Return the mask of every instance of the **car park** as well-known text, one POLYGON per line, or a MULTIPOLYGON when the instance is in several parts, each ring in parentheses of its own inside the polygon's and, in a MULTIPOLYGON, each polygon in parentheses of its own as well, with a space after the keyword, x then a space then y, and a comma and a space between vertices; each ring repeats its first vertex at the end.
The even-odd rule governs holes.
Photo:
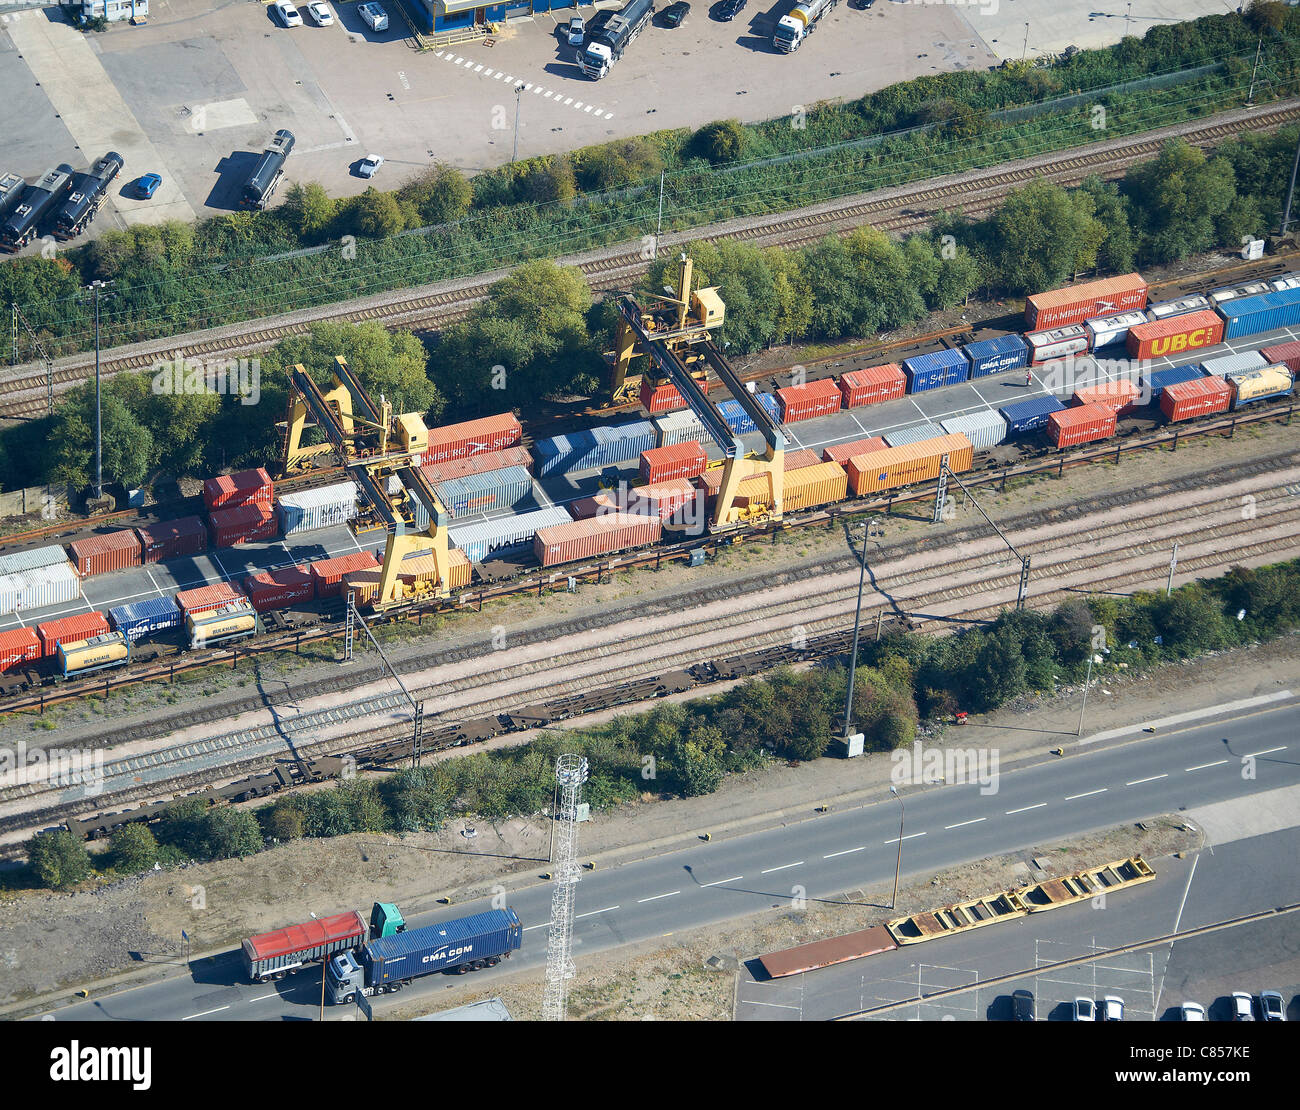
POLYGON ((161 176, 155 173, 148 173, 143 175, 137 180, 135 189, 138 197, 142 199, 150 199, 162 182, 161 176))
POLYGON ((1074 1000, 1073 1005, 1073 1020, 1091 1022, 1096 1020, 1095 1015, 1095 1009, 1093 1001, 1088 998, 1079 997, 1074 1000))
POLYGON ((357 11, 372 31, 379 32, 387 30, 388 26, 388 17, 382 6, 372 1, 360 4, 357 11))
POLYGON ((1266 990, 1259 993, 1259 1001, 1262 1021, 1286 1021, 1285 1005, 1282 995, 1278 991, 1266 990))
POLYGON ((302 26, 303 22, 301 15, 295 6, 287 0, 276 0, 274 8, 282 24, 287 28, 302 26))
POLYGON ((1254 1021, 1252 996, 1247 993, 1243 992, 1233 992, 1231 997, 1232 1007, 1232 1021, 1254 1021))
POLYGON ((664 9, 661 17, 664 26, 674 28, 681 25, 690 11, 690 4, 683 0, 678 0, 664 9))
POLYGON ((1203 1022, 1207 1020, 1205 1007, 1195 1002, 1185 1001, 1180 1008, 1180 1020, 1191 1022, 1203 1022))
POLYGON ((1034 995, 1028 990, 1021 989, 1013 992, 1012 997, 1012 1020, 1017 1021, 1035 1021, 1035 1004, 1034 995))
POLYGON ((1116 996, 1105 996, 1097 1005, 1098 1019, 1102 1021, 1122 1021, 1124 1016, 1124 1004, 1122 999, 1116 996))
POLYGON ((317 26, 323 27, 332 25, 335 21, 327 4, 320 0, 314 0, 307 5, 307 11, 317 26))
POLYGON ((581 47, 585 33, 585 21, 583 17, 579 16, 574 16, 569 21, 566 32, 568 45, 581 47))

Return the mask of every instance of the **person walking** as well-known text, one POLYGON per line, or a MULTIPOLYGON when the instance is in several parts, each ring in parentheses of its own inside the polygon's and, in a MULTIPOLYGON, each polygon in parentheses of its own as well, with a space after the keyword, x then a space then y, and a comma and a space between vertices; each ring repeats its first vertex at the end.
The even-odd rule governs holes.
POLYGON ((1032 371, 1027 368, 1026 375, 1026 387, 1032 386, 1032 371))

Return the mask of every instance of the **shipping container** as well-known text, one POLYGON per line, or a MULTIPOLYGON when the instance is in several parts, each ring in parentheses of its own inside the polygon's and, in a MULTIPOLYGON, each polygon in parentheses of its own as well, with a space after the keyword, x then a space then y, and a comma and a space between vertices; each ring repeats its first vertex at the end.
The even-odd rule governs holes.
POLYGON ((781 424, 779 401, 773 393, 756 393, 755 396, 761 406, 776 424, 781 424))
POLYGON ((1012 370, 1025 368, 1029 360, 1028 346, 1019 335, 1010 334, 975 342, 965 346, 965 352, 971 366, 970 375, 972 379, 1012 370))
POLYGON ((1290 327, 1300 322, 1300 287, 1231 301, 1221 306, 1219 312, 1225 321, 1224 338, 1229 340, 1290 327))
POLYGON ((0 557, 0 575, 8 575, 68 563, 67 551, 60 545, 50 545, 13 552, 0 557))
POLYGON ((264 467, 206 479, 203 489, 205 504, 210 511, 216 509, 229 509, 244 505, 255 504, 271 510, 273 497, 273 484, 264 467))
POLYGON ((889 446, 881 436, 872 436, 826 447, 823 451, 822 456, 823 461, 832 461, 844 466, 850 458, 875 451, 885 449, 889 446))
POLYGON ((34 570, 27 570, 0 577, 0 614, 21 613, 77 601, 81 596, 81 580, 72 565, 65 560, 62 564, 47 566, 34 570))
POLYGON ((1090 318, 1083 323, 1089 335, 1089 350, 1098 350, 1109 346, 1126 342, 1128 333, 1132 326, 1148 322, 1144 311, 1132 311, 1105 316, 1090 318))
POLYGON ((1127 341, 1127 350, 1132 357, 1143 360, 1177 355, 1217 345, 1225 339, 1223 321, 1215 311, 1207 309, 1187 314, 1175 316, 1131 328, 1127 341))
POLYGON ((523 467, 510 467, 438 483, 435 492, 454 517, 464 517, 475 513, 514 507, 531 496, 533 491, 531 475, 523 467))
POLYGON ((35 630, 25 627, 0 631, 0 672, 6 672, 27 662, 42 658, 42 648, 41 641, 35 630))
POLYGON ((693 441, 703 443, 708 436, 705 426, 691 410, 676 412, 657 417, 652 422, 656 429, 656 445, 660 447, 671 446, 679 443, 693 441))
POLYGON ((315 581, 306 567, 294 566, 250 575, 244 579, 244 590, 255 609, 261 612, 309 602, 315 598, 315 581))
POLYGON ((967 437, 975 450, 987 450, 1003 442, 1007 436, 1007 421, 999 414, 992 411, 981 411, 944 420, 939 423, 944 434, 961 434, 967 437))
MULTIPOLYGON (((639 391, 639 400, 643 408, 650 414, 664 413, 684 408, 687 404, 676 385, 669 381, 663 381, 653 384, 647 379, 643 377, 639 391)), ((707 381, 700 384, 706 395, 714 383, 707 381)))
POLYGON ((708 462, 706 453, 697 441, 644 450, 640 457, 640 476, 644 483, 656 483, 676 478, 692 478, 702 473, 708 462))
POLYGON ((1293 390, 1293 376, 1288 368, 1281 364, 1260 369, 1227 375, 1225 379, 1233 390, 1231 409, 1236 410, 1247 404, 1290 395, 1293 390))
POLYGON ((179 592, 175 596, 175 603, 183 613, 191 615, 200 615, 214 610, 233 601, 246 601, 245 595, 230 583, 221 582, 179 592))
POLYGON ((1204 415, 1226 412, 1232 400, 1232 388, 1222 379, 1211 376, 1202 377, 1182 383, 1171 384, 1165 387, 1160 398, 1160 409, 1170 421, 1178 421, 1204 415))
POLYGON ((424 466, 420 468, 426 479, 432 484, 444 481, 468 477, 476 474, 518 466, 531 470, 532 457, 528 450, 521 446, 515 446, 498 451, 481 453, 457 460, 449 460, 424 466))
MULTIPOLYGON (((737 508, 753 507, 770 508, 773 502, 773 492, 770 475, 765 473, 748 476, 742 479, 737 490, 733 504, 737 508)), ((716 497, 721 488, 725 467, 718 466, 707 470, 701 478, 705 493, 710 501, 716 497)))
POLYGON ((537 442, 534 449, 539 475, 543 476, 567 474, 574 471, 602 468, 637 459, 642 451, 655 447, 657 431, 648 421, 634 421, 629 423, 586 430, 537 442))
POLYGON ((567 523, 571 520, 570 513, 561 507, 554 506, 499 518, 494 520, 451 525, 448 529, 448 541, 464 552, 471 562, 481 563, 495 557, 503 557, 531 549, 535 535, 540 528, 567 523))
POLYGON ((208 532, 202 520, 196 515, 152 524, 136 530, 142 544, 142 558, 144 563, 149 564, 180 557, 203 554, 208 548, 208 532))
POLYGON ((367 550, 327 559, 314 561, 307 568, 315 583, 315 594, 318 599, 338 596, 342 577, 350 572, 373 568, 380 565, 374 554, 367 550))
POLYGON ((658 518, 638 515, 613 513, 581 521, 539 529, 534 540, 534 552, 539 562, 545 566, 598 557, 615 552, 658 542, 661 536, 662 526, 658 518))
POLYGON ((945 433, 939 425, 928 422, 890 431, 883 434, 883 438, 887 447, 895 447, 941 436, 945 433))
POLYGON ((664 522, 687 523, 699 523, 703 521, 704 507, 704 492, 696 487, 688 479, 675 479, 669 481, 638 487, 633 492, 630 512, 654 515, 664 522))
POLYGON ((839 387, 833 379, 827 378, 777 390, 776 395, 779 405, 780 421, 787 424, 798 421, 837 413, 842 406, 842 397, 839 387))
POLYGON ((284 537, 341 524, 357 519, 359 487, 355 482, 348 481, 297 493, 281 495, 277 503, 280 530, 284 537))
POLYGON ((843 408, 848 409, 904 397, 907 391, 907 379, 901 367, 894 363, 889 363, 847 372, 841 376, 840 381, 843 408))
POLYGON ((367 986, 381 986, 391 981, 401 981, 490 957, 495 958, 519 949, 522 937, 522 927, 514 909, 507 908, 477 914, 451 921, 413 929, 371 941, 361 949, 360 958, 367 986))
POLYGON ((82 613, 39 624, 36 630, 41 643, 43 657, 48 658, 54 656, 60 643, 82 640, 111 631, 105 616, 100 610, 87 613, 82 613))
POLYGON ((846 466, 849 487, 856 496, 883 491, 917 482, 933 480, 938 476, 943 456, 947 455, 949 469, 956 474, 970 470, 973 457, 972 443, 963 435, 957 434, 869 453, 850 459, 846 466))
POLYGON ((1300 372, 1300 340, 1286 343, 1266 346, 1259 353, 1266 360, 1266 364, 1282 364, 1287 366, 1294 375, 1300 372))
POLYGON ((245 939, 241 946, 246 973, 253 982, 265 982, 273 976, 279 976, 308 962, 324 959, 330 955, 360 946, 366 938, 369 927, 359 911, 354 911, 315 919, 307 922, 245 939))
POLYGON ((1192 295, 1181 298, 1149 305, 1147 311, 1148 321, 1158 321, 1205 310, 1213 307, 1212 303, 1207 297, 1200 295, 1192 295))
POLYGON ((1148 284, 1136 272, 1125 275, 1079 284, 1030 296, 1026 303, 1026 322, 1029 330, 1044 330, 1081 323, 1087 319, 1145 308, 1147 301, 1148 284))
POLYGON ((1008 435, 1018 435, 1047 425, 1048 418, 1052 413, 1059 412, 1066 407, 1056 398, 1051 396, 1041 396, 1003 406, 998 410, 1007 423, 1008 435))
POLYGON ((783 471, 788 472, 816 465, 824 461, 815 449, 808 448, 783 452, 783 471))
POLYGON ((1270 360, 1261 352, 1251 351, 1237 354, 1229 354, 1208 359, 1200 364, 1201 370, 1206 374, 1218 377, 1224 377, 1229 374, 1261 369, 1270 364, 1270 360))
POLYGON ((1170 385, 1197 379, 1203 376, 1201 368, 1195 365, 1181 365, 1148 372, 1144 380, 1144 392, 1147 396, 1147 404, 1158 404, 1163 389, 1170 385))
POLYGON ((133 641, 181 627, 183 615, 172 596, 147 599, 111 608, 107 614, 114 629, 133 641))
POLYGON ((1092 404, 1103 404, 1113 409, 1117 415, 1122 415, 1130 411, 1138 403, 1141 393, 1139 385, 1126 379, 1121 379, 1102 383, 1076 390, 1069 401, 1071 406, 1080 406, 1092 404))
POLYGON ((257 542, 275 538, 278 533, 278 523, 272 508, 255 503, 231 508, 214 510, 210 515, 210 531, 213 547, 231 547, 250 542, 257 542))
POLYGON ((810 508, 843 500, 847 494, 847 475, 845 469, 836 462, 823 462, 813 466, 800 469, 784 474, 783 503, 783 512, 790 512, 810 508))
POLYGON ((1036 365, 1048 361, 1086 352, 1090 341, 1090 335, 1085 327, 1080 324, 1027 334, 1025 338, 1030 350, 1031 362, 1036 365))
POLYGON ((210 646, 230 640, 255 634, 261 630, 258 615, 247 600, 241 597, 237 600, 226 602, 215 609, 197 613, 191 612, 185 614, 183 626, 190 650, 210 646))
POLYGON ((751 418, 738 401, 733 399, 724 401, 718 403, 717 410, 733 433, 740 435, 757 430, 756 426, 751 418))
MULTIPOLYGON (((398 578, 407 588, 422 583, 439 583, 440 576, 432 551, 415 553, 404 558, 398 566, 398 578)), ((446 585, 449 590, 463 589, 470 584, 472 573, 470 561, 463 551, 449 547, 445 571, 446 585)))
POLYGON ((687 479, 679 478, 637 487, 620 486, 617 490, 603 490, 592 496, 575 500, 568 507, 574 519, 586 519, 609 513, 625 513, 657 516, 664 521, 704 495, 687 479))
POLYGON ((1115 434, 1117 423, 1117 412, 1111 405, 1093 403, 1061 410, 1049 415, 1047 425, 1048 440, 1056 447, 1063 448, 1107 438, 1115 434))
POLYGON ((121 633, 110 631, 89 638, 76 640, 61 640, 56 649, 57 669, 64 678, 126 663, 131 659, 131 642, 121 633))
POLYGON ((518 445, 522 442, 522 427, 512 411, 429 430, 428 448, 422 460, 423 466, 471 457, 477 454, 495 452, 518 445))
POLYGON ((959 349, 946 349, 904 359, 902 367, 907 383, 907 393, 912 394, 966 381, 970 373, 970 364, 964 352, 959 349))
POLYGON ((91 536, 71 543, 68 548, 75 562, 78 573, 85 577, 142 565, 142 544, 133 530, 118 530, 113 532, 91 536))

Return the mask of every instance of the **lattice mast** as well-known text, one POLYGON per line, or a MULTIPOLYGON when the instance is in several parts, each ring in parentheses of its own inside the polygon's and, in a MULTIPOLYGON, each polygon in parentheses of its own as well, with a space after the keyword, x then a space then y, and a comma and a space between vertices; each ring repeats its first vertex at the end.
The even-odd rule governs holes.
POLYGON ((585 757, 565 753, 557 759, 556 776, 558 792, 558 809, 554 819, 553 890, 552 916, 548 937, 547 971, 543 1003, 544 1020, 560 1021, 566 1018, 568 985, 575 973, 571 950, 576 888, 580 875, 577 853, 578 806, 582 787, 588 777, 588 763, 585 757))

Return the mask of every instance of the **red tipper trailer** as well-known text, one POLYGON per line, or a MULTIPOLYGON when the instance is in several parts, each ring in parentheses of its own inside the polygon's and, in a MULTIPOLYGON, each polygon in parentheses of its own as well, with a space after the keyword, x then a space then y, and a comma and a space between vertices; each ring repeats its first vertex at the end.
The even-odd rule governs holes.
POLYGON ((759 960, 769 977, 775 979, 897 949, 897 944, 885 926, 879 925, 862 931, 817 941, 793 948, 764 955, 759 960))
POLYGON ((359 911, 353 911, 313 920, 272 932, 247 938, 242 943, 242 952, 246 969, 252 982, 265 982, 273 977, 277 978, 305 963, 325 959, 332 955, 358 946, 366 940, 368 926, 359 911))

